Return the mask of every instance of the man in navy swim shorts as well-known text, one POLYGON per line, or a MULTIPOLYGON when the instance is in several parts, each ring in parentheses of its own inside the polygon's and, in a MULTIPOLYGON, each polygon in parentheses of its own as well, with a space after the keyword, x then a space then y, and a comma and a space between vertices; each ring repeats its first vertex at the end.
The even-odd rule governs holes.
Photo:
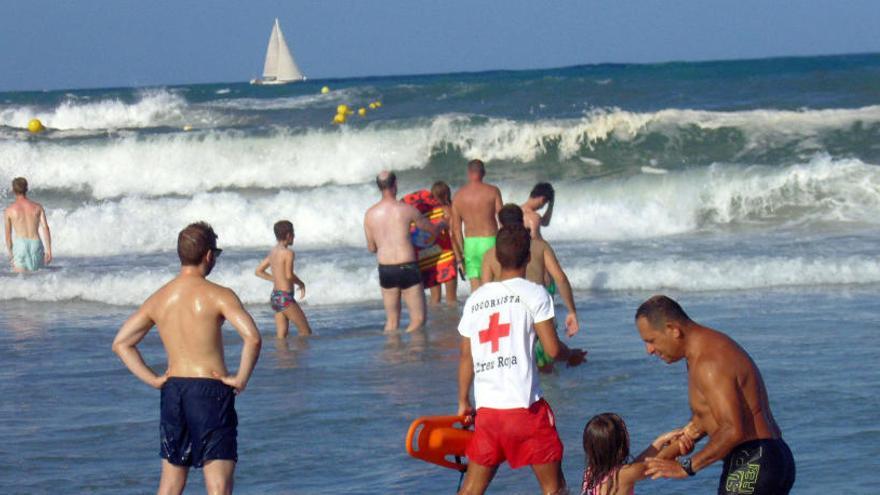
POLYGON ((261 337, 255 323, 233 291, 206 280, 222 250, 217 248, 216 235, 210 226, 201 222, 190 225, 180 232, 178 239, 178 253, 181 263, 179 275, 154 293, 121 327, 113 343, 113 349, 132 373, 146 383, 161 390, 160 448, 162 471, 158 494, 179 494, 183 492, 190 467, 203 468, 207 493, 226 494, 232 492, 234 471, 237 460, 237 416, 235 410, 235 396, 245 389, 259 356, 261 337), (136 346, 153 326, 157 326, 168 358, 165 374, 158 375, 146 365, 136 346), (244 340, 238 372, 233 374, 226 369, 220 326, 227 319, 244 340))

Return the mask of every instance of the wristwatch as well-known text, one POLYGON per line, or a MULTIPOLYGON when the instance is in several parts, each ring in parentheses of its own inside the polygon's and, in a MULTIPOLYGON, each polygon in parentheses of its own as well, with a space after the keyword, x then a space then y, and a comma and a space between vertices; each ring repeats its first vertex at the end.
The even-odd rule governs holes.
POLYGON ((684 457, 679 460, 679 463, 685 472, 690 476, 694 476, 696 473, 692 467, 692 459, 689 457, 684 457))

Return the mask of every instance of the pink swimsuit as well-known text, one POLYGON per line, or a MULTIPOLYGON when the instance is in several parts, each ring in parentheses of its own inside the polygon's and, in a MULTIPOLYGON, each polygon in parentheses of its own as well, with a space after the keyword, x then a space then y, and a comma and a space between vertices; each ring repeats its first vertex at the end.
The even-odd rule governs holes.
MULTIPOLYGON (((601 489, 610 479, 616 476, 620 469, 619 467, 610 472, 603 480, 591 489, 588 489, 587 484, 587 477, 588 471, 585 469, 583 482, 582 487, 582 495, 602 495, 601 489)), ((634 495, 634 490, 631 489, 626 495, 634 495)))

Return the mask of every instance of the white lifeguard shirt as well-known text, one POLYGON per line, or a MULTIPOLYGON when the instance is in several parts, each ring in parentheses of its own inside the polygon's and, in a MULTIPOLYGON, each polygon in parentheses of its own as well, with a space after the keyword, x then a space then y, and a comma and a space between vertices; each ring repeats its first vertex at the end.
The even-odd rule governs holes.
POLYGON ((498 409, 527 408, 542 397, 535 359, 535 324, 554 318, 554 306, 550 296, 544 287, 521 278, 515 278, 499 282, 493 282, 483 285, 467 299, 458 328, 460 335, 469 338, 474 367, 474 393, 477 408, 484 407, 498 409))

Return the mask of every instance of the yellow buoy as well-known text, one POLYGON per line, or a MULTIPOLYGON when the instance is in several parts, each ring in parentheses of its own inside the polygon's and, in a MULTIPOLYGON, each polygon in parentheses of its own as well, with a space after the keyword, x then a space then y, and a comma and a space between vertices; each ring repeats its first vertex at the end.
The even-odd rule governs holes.
POLYGON ((377 107, 375 102, 371 102, 370 104, 369 102, 369 108, 372 109, 376 109, 377 107))
POLYGON ((328 86, 323 86, 321 89, 321 94, 325 94, 329 93, 330 90, 328 86))
POLYGON ((375 103, 377 108, 382 107, 382 105, 381 101, 376 101, 375 103))
POLYGON ((345 114, 336 114, 334 117, 332 123, 338 125, 345 124, 346 120, 346 118, 345 114))
POLYGON ((361 117, 365 117, 367 113, 366 109, 364 108, 359 108, 358 113, 359 116, 361 117))
POLYGON ((188 124, 183 126, 182 130, 187 132, 192 130, 193 129, 192 125, 191 125, 188 124))
POLYGON ((39 119, 34 118, 29 121, 27 128, 30 132, 34 134, 42 132, 45 128, 42 123, 39 119))
POLYGON ((344 115, 349 113, 350 111, 349 107, 345 104, 339 104, 337 108, 337 114, 344 115))

